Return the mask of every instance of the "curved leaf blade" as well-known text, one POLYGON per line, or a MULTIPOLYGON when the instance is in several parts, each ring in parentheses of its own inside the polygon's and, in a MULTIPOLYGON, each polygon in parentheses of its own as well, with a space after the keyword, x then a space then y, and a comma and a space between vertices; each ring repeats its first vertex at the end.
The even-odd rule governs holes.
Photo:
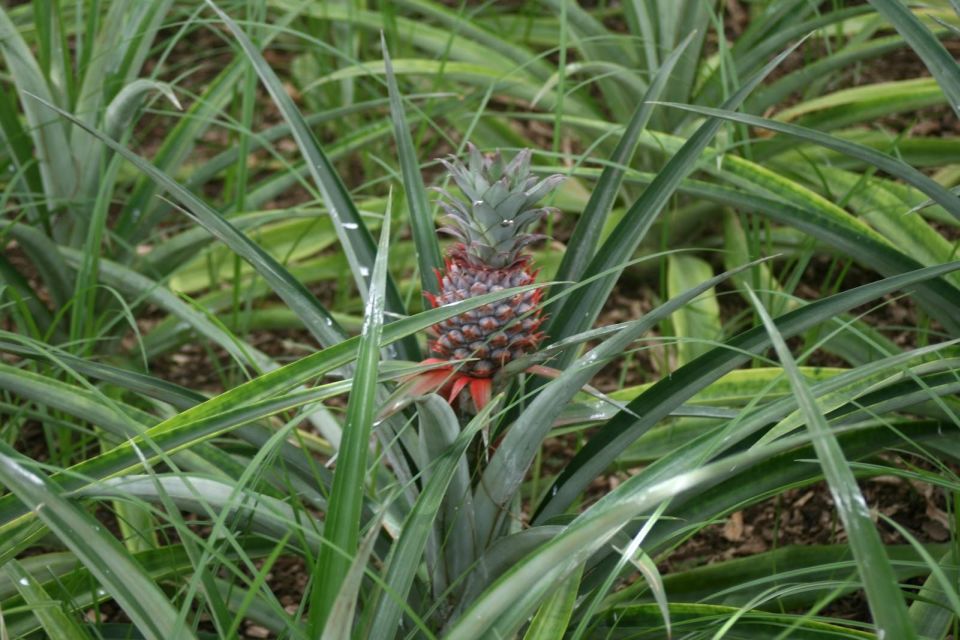
POLYGON ((72 115, 34 95, 33 97, 86 131, 120 155, 173 195, 210 233, 228 245, 239 255, 250 263, 275 291, 303 321, 308 330, 324 345, 331 345, 342 341, 345 335, 314 295, 301 283, 291 276, 280 263, 237 229, 209 205, 149 162, 98 130, 88 126, 72 115))
POLYGON ((629 345, 661 321, 706 291, 730 277, 757 264, 753 262, 710 279, 682 293, 639 319, 628 324, 617 333, 567 367, 557 379, 547 384, 513 424, 485 469, 475 492, 474 503, 478 534, 481 544, 492 541, 498 525, 509 513, 508 505, 523 482, 528 470, 555 420, 573 396, 612 359, 623 353, 629 345))
MULTIPOLYGON (((769 339, 762 327, 757 327, 729 339, 722 347, 718 347, 673 372, 670 376, 659 381, 630 403, 601 429, 574 458, 555 481, 534 517, 534 522, 541 522, 564 511, 596 476, 601 473, 628 445, 699 391, 749 359, 752 354, 769 347, 769 339)), ((920 269, 861 286, 811 303, 804 307, 777 317, 776 324, 779 332, 785 337, 789 337, 828 320, 834 316, 890 292, 960 269, 960 261, 948 264, 920 269)))
POLYGON ((84 512, 66 499, 40 475, 28 469, 8 453, 0 452, 0 482, 28 507, 36 512, 38 516, 62 543, 72 550, 108 593, 113 597, 142 633, 151 640, 168 640, 172 638, 195 639, 192 630, 185 625, 167 597, 113 536, 96 523, 84 512))
MULTIPOLYGON (((693 172, 701 154, 723 123, 720 119, 713 118, 701 125, 656 176, 644 192, 631 207, 611 235, 591 261, 584 275, 589 277, 621 265, 630 258, 662 209, 683 180, 693 172)), ((604 277, 596 285, 573 292, 555 316, 547 331, 552 340, 559 340, 584 330, 593 323, 614 285, 620 272, 615 270, 612 274, 604 277)), ((724 103, 724 107, 730 109, 738 107, 754 88, 784 59, 801 44, 802 40, 781 53, 750 79, 724 103)))
POLYGON ((550 295, 555 295, 567 288, 561 282, 578 280, 594 256, 604 222, 611 210, 624 176, 625 170, 634 154, 640 134, 647 125, 653 112, 653 103, 666 87, 671 72, 696 34, 691 32, 678 47, 663 61, 643 98, 633 114, 608 164, 603 170, 580 217, 568 243, 556 276, 561 283, 555 285, 550 295))
POLYGON ((389 210, 384 220, 361 331, 355 376, 352 384, 346 419, 337 459, 324 527, 324 537, 328 543, 320 550, 314 570, 315 581, 311 590, 309 619, 311 626, 318 629, 324 626, 337 598, 358 548, 364 490, 367 472, 367 453, 370 447, 370 436, 376 411, 376 395, 386 293, 390 217, 389 210))
POLYGON ((3 565, 3 570, 17 589, 27 606, 35 607, 34 614, 48 637, 53 638, 85 639, 91 637, 60 607, 62 603, 53 600, 40 583, 16 560, 11 560, 3 565))
POLYGON ((402 97, 400 93, 385 37, 381 32, 381 39, 394 135, 398 149, 402 178, 407 201, 418 262, 422 292, 439 293, 439 286, 434 276, 435 270, 442 268, 442 259, 430 206, 402 102, 402 97))
POLYGON ((879 152, 869 147, 806 127, 722 109, 672 103, 662 103, 666 106, 692 112, 711 117, 723 119, 787 134, 845 154, 871 164, 902 179, 922 191, 960 220, 960 199, 938 183, 918 170, 898 159, 879 152))
POLYGON ((917 637, 895 575, 879 535, 872 521, 869 508, 835 435, 828 424, 809 388, 799 372, 790 351, 772 318, 749 287, 747 291, 784 369, 807 425, 813 446, 817 454, 840 517, 844 525, 863 584, 874 621, 880 631, 887 637, 909 640, 917 637))
POLYGON ((956 114, 960 117, 960 66, 939 41, 900 0, 869 0, 870 4, 880 13, 886 17, 920 57, 946 94, 950 105, 956 114))
MULTIPOLYGON (((259 50, 237 23, 211 0, 206 0, 207 5, 212 8, 233 34, 280 111, 291 127, 291 132, 306 162, 307 167, 323 198, 362 297, 366 298, 372 282, 372 273, 376 257, 376 248, 373 238, 346 189, 300 111, 285 90, 280 79, 268 64, 259 50)), ((386 309, 395 314, 406 315, 405 306, 393 280, 388 273, 386 283, 386 309)), ((415 340, 405 339, 399 346, 404 359, 419 360, 419 349, 415 340)))
POLYGON ((498 397, 489 403, 463 430, 452 445, 438 458, 430 463, 430 478, 404 523, 400 537, 391 553, 385 573, 385 593, 381 593, 373 619, 373 626, 369 638, 388 638, 397 629, 402 611, 402 599, 407 596, 420 565, 422 555, 435 520, 463 456, 473 439, 483 426, 487 426, 494 411, 500 403, 498 397))

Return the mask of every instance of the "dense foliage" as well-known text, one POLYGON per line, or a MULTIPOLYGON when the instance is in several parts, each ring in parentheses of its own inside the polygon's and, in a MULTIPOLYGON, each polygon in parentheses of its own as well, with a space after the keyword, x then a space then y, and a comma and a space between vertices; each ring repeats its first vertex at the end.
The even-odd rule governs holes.
POLYGON ((265 0, 35 0, 0 6, 0 520, 0 638, 680 638, 944 638, 957 635, 960 429, 960 198, 958 1, 661 0, 587 3, 558 0, 477 3, 265 0), (437 160, 450 154, 466 160, 469 140, 482 152, 533 150, 532 175, 566 177, 545 203, 562 210, 533 231, 544 233, 516 285, 431 305, 447 244, 436 234, 443 212, 427 184, 463 196, 437 160), (544 310, 533 354, 518 348, 487 388, 489 404, 429 394, 428 329, 517 295, 544 310), (818 485, 828 487, 835 523, 827 545, 773 542, 751 558, 673 562, 679 549, 746 508, 818 485), (949 538, 938 545, 863 497, 866 483, 890 477, 933 494, 949 538), (841 616, 850 594, 863 594, 870 615, 841 616))

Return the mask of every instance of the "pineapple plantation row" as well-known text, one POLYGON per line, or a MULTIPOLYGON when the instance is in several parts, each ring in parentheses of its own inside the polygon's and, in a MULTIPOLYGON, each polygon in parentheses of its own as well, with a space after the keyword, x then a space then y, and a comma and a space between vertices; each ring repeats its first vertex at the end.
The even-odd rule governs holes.
POLYGON ((34 0, 0 5, 0 638, 237 638, 808 639, 944 640, 960 633, 960 246, 960 4, 955 0, 723 0, 465 2, 252 0, 34 0), (816 531, 787 531, 790 504, 822 504, 816 531), (702 549, 722 530, 729 541, 755 534, 756 549, 702 549), (922 516, 884 500, 881 484, 918 499, 922 516), (771 525, 743 519, 769 507, 771 525))

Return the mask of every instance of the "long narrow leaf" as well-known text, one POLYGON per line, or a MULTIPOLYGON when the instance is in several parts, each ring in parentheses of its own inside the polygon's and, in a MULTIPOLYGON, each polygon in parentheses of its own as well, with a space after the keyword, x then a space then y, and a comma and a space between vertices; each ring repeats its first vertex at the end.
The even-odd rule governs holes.
POLYGON ((438 512, 443 503, 443 499, 467 448, 481 428, 489 425, 490 417, 499 405, 499 396, 471 420, 448 450, 438 459, 430 462, 430 478, 404 523, 401 535, 395 546, 389 559, 384 582, 387 588, 381 595, 373 619, 372 630, 368 637, 375 638, 388 638, 397 628, 402 610, 401 598, 406 597, 420 565, 422 554, 438 512))
POLYGON ((303 284, 291 277, 281 264, 237 229, 205 202, 147 161, 101 132, 86 125, 72 115, 53 105, 34 96, 48 107, 82 128, 126 159, 169 192, 215 236, 224 242, 253 266, 275 291, 303 321, 308 330, 324 345, 330 345, 342 341, 344 334, 335 324, 332 318, 316 298, 303 284))
MULTIPOLYGON (((695 132, 657 175, 641 196, 630 208, 625 216, 591 262, 585 273, 586 277, 617 267, 629 259, 664 206, 684 178, 693 172, 700 155, 721 126, 722 121, 714 118, 707 121, 695 132)), ((562 339, 588 328, 596 318, 616 281, 618 273, 614 272, 593 286, 580 289, 571 294, 546 331, 553 340, 562 339)), ((726 109, 736 108, 769 73, 801 43, 798 42, 775 58, 723 104, 726 109)))
POLYGON ((391 114, 400 162, 401 172, 411 223, 418 262, 421 284, 421 291, 437 294, 439 290, 434 271, 441 268, 442 264, 439 245, 423 180, 418 162, 385 38, 381 33, 381 45, 383 52, 387 84, 389 93, 391 114))
POLYGON ((382 513, 371 524, 361 543, 357 553, 351 564, 350 569, 344 577, 340 590, 332 607, 321 636, 325 640, 349 640, 353 635, 354 614, 358 603, 363 582, 374 547, 381 530, 382 518, 382 513))
MULTIPOLYGON (((678 365, 683 365, 710 350, 714 341, 722 337, 722 332, 719 305, 715 290, 710 289, 696 300, 692 301, 677 313, 672 320, 674 335, 679 341, 677 345, 678 365)), ((680 254, 667 256, 667 294, 672 297, 700 282, 707 280, 713 273, 713 269, 709 263, 695 256, 680 254)), ((762 268, 767 265, 757 265, 762 268)))
POLYGON ((563 637, 572 616, 576 603, 582 573, 582 569, 560 583, 553 594, 543 604, 537 612, 525 634, 523 640, 552 640, 563 637))
POLYGON ((938 640, 944 639, 959 613, 960 609, 950 605, 957 596, 953 586, 956 584, 958 575, 955 549, 951 549, 942 555, 939 562, 933 561, 936 568, 929 575, 918 593, 918 598, 910 606, 909 613, 914 624, 921 636, 938 640))
POLYGON ((960 220, 960 200, 947 189, 915 168, 896 158, 879 152, 869 147, 806 127, 755 116, 720 109, 672 103, 662 103, 666 106, 696 113, 714 118, 719 118, 787 134, 842 153, 851 157, 859 159, 902 179, 923 192, 960 220))
POLYGON ((847 534, 875 623, 884 637, 908 639, 917 637, 893 571, 878 532, 871 519, 870 510, 857 484, 856 479, 833 432, 817 405, 816 401, 799 372, 792 355, 772 318, 751 290, 746 289, 784 369, 804 417, 836 507, 847 534))
POLYGON ((484 545, 493 539, 499 523, 508 515, 507 507, 524 480, 528 470, 555 420, 572 397, 601 369, 612 359, 620 355, 636 340, 658 323, 706 291, 730 277, 755 265, 750 263, 730 272, 719 275, 686 291, 635 321, 573 363, 555 380, 547 384, 521 415, 516 419, 484 471, 474 497, 475 515, 480 542, 484 545))
MULTIPOLYGON (((749 359, 751 355, 769 347, 769 339, 763 328, 754 328, 728 340, 723 347, 716 348, 675 371, 667 378, 661 380, 633 401, 598 432, 565 468, 548 492, 535 517, 536 523, 563 512, 589 484, 631 443, 700 390, 749 359)), ((834 316, 888 293, 960 269, 960 261, 946 265, 924 268, 858 287, 820 300, 779 317, 776 321, 778 331, 787 338, 826 321, 834 316)))
POLYGON ((35 607, 34 612, 44 630, 50 638, 61 638, 73 640, 85 639, 90 637, 78 624, 76 620, 68 616, 61 603, 52 600, 41 584, 16 560, 12 560, 3 565, 3 569, 11 582, 15 583, 20 594, 27 606, 35 607))
POLYGON ((64 498, 46 480, 5 453, 0 453, 0 482, 39 517, 62 543, 72 550, 107 592, 113 597, 142 633, 151 640, 168 640, 172 638, 195 638, 194 634, 181 620, 167 597, 111 534, 79 508, 64 498))
POLYGON ((919 56, 943 89, 954 112, 960 117, 960 66, 957 61, 901 0, 869 0, 871 5, 888 19, 919 56))
MULTIPOLYGON (((138 272, 110 260, 100 258, 97 265, 99 269, 98 278, 103 282, 133 297, 137 302, 141 299, 156 305, 207 339, 221 347, 243 365, 251 366, 256 370, 268 370, 276 366, 268 356, 257 349, 244 343, 222 326, 216 318, 210 314, 205 313, 191 305, 165 287, 138 272)), ((64 248, 60 252, 67 264, 79 269, 86 257, 83 252, 64 248)))
POLYGON ((39 168, 47 196, 55 201, 50 204, 54 206, 65 204, 59 200, 72 195, 77 179, 77 171, 72 162, 71 152, 64 123, 48 116, 30 96, 35 95, 41 96, 42 100, 52 104, 55 100, 39 67, 29 48, 5 10, 0 6, 0 50, 6 62, 6 67, 13 78, 16 91, 20 96, 24 113, 34 140, 34 147, 39 159, 39 168))
MULTIPOLYGON (((306 162, 307 167, 321 193, 362 297, 366 298, 372 275, 372 269, 376 256, 376 247, 372 237, 349 194, 301 113, 285 90, 281 81, 243 30, 222 10, 211 0, 206 0, 207 5, 213 9, 234 35, 285 119, 290 125, 292 134, 306 162)), ((406 315, 405 306, 393 280, 388 273, 386 283, 386 310, 395 314, 406 315)), ((419 360, 419 349, 415 340, 406 338, 399 345, 402 357, 414 360, 419 360)))
POLYGON ((373 270, 371 285, 364 314, 364 322, 358 349, 357 366, 352 386, 343 435, 338 454, 325 525, 324 536, 329 544, 324 546, 317 559, 314 574, 316 578, 310 593, 310 625, 317 629, 322 628, 333 606, 358 545, 362 503, 367 470, 367 455, 376 406, 377 376, 385 302, 390 222, 389 212, 384 218, 379 246, 373 270))
MULTIPOLYGON (((646 126, 653 111, 653 103, 666 86, 672 70, 695 35, 691 33, 664 61, 651 81, 650 86, 631 118, 607 166, 603 170, 580 217, 568 243, 556 276, 559 281, 578 281, 594 256, 604 222, 609 214, 623 180, 626 167, 630 164, 641 132, 646 126)), ((551 292, 551 296, 567 288, 560 282, 551 292)))
MULTIPOLYGON (((434 594, 439 597, 471 568, 476 556, 474 510, 472 502, 472 483, 467 459, 462 457, 446 492, 442 507, 433 525, 433 534, 428 541, 427 556, 428 568, 432 568, 431 585, 434 594)), ((462 430, 459 419, 448 402, 436 394, 432 394, 417 403, 421 454, 421 460, 428 461, 439 460, 456 441, 462 430)), ((427 483, 433 472, 432 466, 425 466, 422 472, 423 484, 427 483)))
POLYGON ((764 457, 793 448, 798 443, 794 438, 776 442, 761 452, 749 451, 737 454, 649 486, 635 476, 607 494, 550 540, 520 559, 478 597, 455 623, 445 636, 445 640, 465 640, 482 637, 511 637, 558 582, 564 580, 592 555, 609 544, 615 535, 632 519, 685 492, 705 488, 731 476, 739 468, 748 467, 764 457))
POLYGON ((322 525, 308 514, 297 511, 284 501, 252 490, 240 489, 234 484, 191 474, 150 474, 111 478, 71 492, 70 497, 109 499, 135 499, 157 504, 172 504, 181 510, 206 516, 214 516, 224 513, 225 517, 246 523, 255 531, 279 539, 293 527, 310 547, 318 550, 322 547, 318 530, 322 529, 322 525))

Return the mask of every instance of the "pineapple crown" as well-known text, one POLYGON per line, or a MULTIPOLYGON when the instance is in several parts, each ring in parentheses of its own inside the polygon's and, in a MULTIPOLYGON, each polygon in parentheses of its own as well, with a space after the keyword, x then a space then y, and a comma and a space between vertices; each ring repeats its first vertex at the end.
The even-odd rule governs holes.
POLYGON ((555 210, 549 207, 540 207, 536 204, 550 193, 564 180, 564 176, 557 174, 541 179, 531 174, 530 163, 532 152, 528 149, 521 150, 508 164, 499 152, 485 157, 473 144, 469 144, 469 161, 467 167, 453 156, 441 161, 468 201, 464 202, 437 188, 443 197, 439 202, 446 212, 448 225, 441 230, 459 239, 462 244, 457 246, 453 253, 477 267, 500 269, 509 267, 525 259, 520 255, 525 246, 546 236, 525 232, 529 227, 555 210))

